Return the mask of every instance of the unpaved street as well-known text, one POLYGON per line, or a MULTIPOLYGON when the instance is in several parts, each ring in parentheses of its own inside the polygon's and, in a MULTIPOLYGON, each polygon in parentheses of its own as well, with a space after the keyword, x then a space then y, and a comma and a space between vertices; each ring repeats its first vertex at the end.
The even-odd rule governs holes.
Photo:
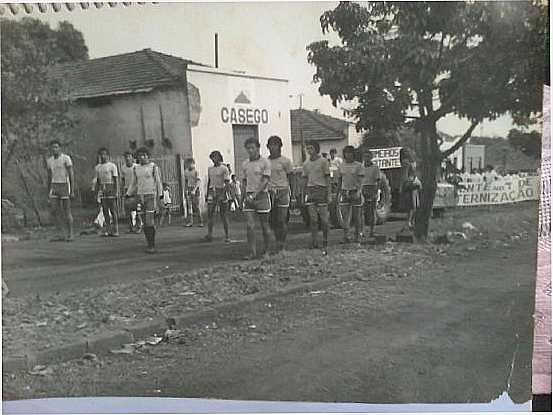
MULTIPOLYGON (((222 229, 218 223, 215 232, 216 238, 211 244, 201 241, 206 232, 205 228, 184 228, 181 224, 158 229, 158 253, 154 255, 144 255, 144 235, 123 234, 118 238, 103 238, 96 235, 79 236, 72 244, 62 242, 52 243, 45 240, 33 240, 2 244, 2 267, 3 277, 8 284, 12 296, 43 294, 77 290, 89 287, 97 287, 118 282, 127 283, 157 276, 161 273, 194 269, 209 265, 241 260, 247 253, 245 222, 233 222, 231 228, 232 244, 225 244, 222 239, 222 229)), ((291 250, 309 246, 309 234, 301 223, 292 223, 288 246, 291 250)), ((403 226, 403 222, 390 222, 377 228, 378 232, 385 233, 391 236, 403 226)), ((343 233, 337 229, 331 233, 330 244, 337 244, 343 233)), ((259 244, 263 240, 259 234, 259 244)))
POLYGON ((450 249, 446 255, 437 255, 432 266, 419 267, 404 273, 383 274, 377 282, 360 278, 319 291, 283 297, 270 303, 254 304, 184 330, 177 340, 146 348, 131 355, 99 356, 100 362, 75 361, 53 366, 53 374, 42 378, 26 374, 4 375, 4 397, 9 399, 60 396, 159 396, 278 400, 378 402, 490 402, 506 390, 515 402, 526 402, 530 397, 533 294, 535 275, 535 237, 526 238, 513 237, 509 242, 494 243, 485 249, 474 249, 470 242, 461 242, 450 249))

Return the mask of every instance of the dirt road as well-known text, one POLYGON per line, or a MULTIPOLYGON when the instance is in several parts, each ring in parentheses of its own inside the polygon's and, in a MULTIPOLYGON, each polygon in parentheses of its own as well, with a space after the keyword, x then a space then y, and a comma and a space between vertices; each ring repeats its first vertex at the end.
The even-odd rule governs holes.
POLYGON ((269 304, 256 304, 202 323, 183 333, 182 343, 161 344, 129 356, 109 356, 98 363, 71 362, 54 366, 52 375, 43 378, 20 373, 13 377, 4 376, 4 399, 69 396, 152 396, 197 397, 233 399, 400 403, 413 402, 490 402, 506 390, 515 402, 524 402, 530 399, 532 319, 535 264, 535 240, 531 239, 477 251, 464 250, 438 258, 436 266, 399 276, 383 276, 379 283, 357 280, 332 287, 324 291, 284 297, 269 304))
MULTIPOLYGON (((221 236, 212 243, 206 243, 201 240, 207 230, 198 228, 185 228, 180 225, 161 228, 158 232, 157 244, 159 252, 155 255, 144 255, 144 235, 123 234, 118 238, 102 238, 96 235, 80 236, 72 243, 57 242, 53 243, 43 240, 33 240, 2 244, 2 267, 3 277, 10 289, 10 295, 15 296, 54 293, 121 282, 129 282, 145 279, 175 270, 187 270, 228 261, 241 260, 247 253, 245 223, 233 223, 231 228, 232 244, 225 244, 221 236)), ((291 225, 291 231, 289 239, 289 250, 300 246, 305 247, 309 245, 309 236, 302 224, 296 223, 291 225)), ((392 235, 404 225, 400 222, 391 222, 378 227, 378 232, 392 235)), ((331 233, 330 243, 336 244, 342 237, 342 231, 336 230, 331 233)), ((222 235, 222 229, 217 228, 215 234, 222 235)))

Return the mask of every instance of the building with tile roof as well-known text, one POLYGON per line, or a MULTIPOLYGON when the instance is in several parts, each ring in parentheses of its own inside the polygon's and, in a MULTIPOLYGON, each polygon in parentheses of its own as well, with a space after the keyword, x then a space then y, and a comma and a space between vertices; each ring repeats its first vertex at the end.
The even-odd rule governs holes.
POLYGON ((211 163, 208 156, 211 151, 219 150, 235 172, 240 173, 242 163, 247 156, 243 144, 250 136, 259 138, 264 151, 267 138, 275 134, 282 137, 284 144, 283 152, 291 157, 290 118, 287 80, 273 77, 260 76, 213 67, 148 49, 139 51, 66 64, 53 68, 52 76, 62 80, 66 95, 72 103, 78 121, 80 137, 76 137, 72 153, 76 155, 76 171, 80 171, 86 178, 92 174, 98 148, 107 147, 113 156, 145 145, 149 146, 154 157, 164 155, 178 154, 184 158, 193 157, 205 185, 207 181, 207 169, 211 163))
POLYGON ((350 145, 358 146, 361 142, 361 134, 357 133, 353 123, 345 120, 323 114, 317 111, 304 109, 295 109, 290 112, 291 128, 291 134, 293 150, 293 158, 295 164, 301 164, 302 156, 302 143, 310 140, 319 142, 321 149, 321 153, 329 153, 331 149, 336 148, 340 157, 343 147, 350 145))

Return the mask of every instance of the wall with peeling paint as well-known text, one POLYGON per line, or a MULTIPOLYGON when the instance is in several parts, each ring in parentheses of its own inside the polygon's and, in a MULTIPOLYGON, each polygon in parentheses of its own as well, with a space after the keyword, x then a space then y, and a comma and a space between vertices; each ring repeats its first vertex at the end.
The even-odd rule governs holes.
MULTIPOLYGON (((130 149, 130 143, 134 141, 137 148, 145 145, 146 140, 153 140, 154 145, 151 150, 153 155, 174 154, 179 153, 189 157, 192 153, 192 144, 187 95, 185 89, 174 89, 157 90, 147 93, 108 97, 96 100, 89 100, 77 102, 74 109, 80 119, 79 128, 81 137, 75 140, 76 144, 71 150, 74 156, 79 177, 85 180, 88 176, 92 177, 96 156, 97 149, 104 146, 108 148, 113 156, 120 155, 130 149), (170 141, 170 148, 164 145, 162 141, 162 130, 164 135, 170 141)), ((83 185, 80 179, 78 184, 83 185)))

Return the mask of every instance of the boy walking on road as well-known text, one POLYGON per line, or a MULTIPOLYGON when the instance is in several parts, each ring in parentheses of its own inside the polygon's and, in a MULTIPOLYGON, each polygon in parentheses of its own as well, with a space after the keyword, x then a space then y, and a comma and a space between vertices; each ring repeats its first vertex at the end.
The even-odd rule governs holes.
POLYGON ((363 191, 364 204, 363 208, 364 212, 365 226, 369 225, 369 237, 374 237, 374 230, 376 223, 376 214, 378 199, 378 192, 381 174, 379 168, 372 160, 372 154, 370 150, 366 150, 363 155, 364 162, 364 166, 363 191))
POLYGON ((61 151, 61 145, 59 141, 53 140, 50 144, 51 157, 47 159, 48 188, 52 214, 58 235, 51 240, 52 241, 73 241, 73 220, 70 199, 74 197, 74 176, 72 159, 61 151), (61 231, 62 223, 67 228, 66 237, 58 236, 61 231))
POLYGON ((320 155, 320 147, 317 141, 309 141, 305 143, 309 159, 304 162, 303 169, 303 175, 306 179, 304 195, 306 195, 305 203, 308 209, 310 218, 310 225, 312 237, 312 248, 318 249, 318 216, 320 216, 321 224, 323 235, 323 255, 327 255, 328 236, 329 228, 329 215, 328 206, 331 201, 330 170, 329 161, 320 155))
POLYGON ((192 227, 194 222, 194 217, 198 218, 197 219, 198 226, 203 227, 203 222, 199 206, 200 196, 200 183, 201 183, 199 175, 195 167, 194 159, 191 158, 186 161, 187 167, 184 172, 186 194, 187 214, 187 220, 186 227, 192 227))
MULTIPOLYGON (((130 186, 134 172, 134 167, 138 165, 135 161, 133 154, 130 152, 124 152, 125 163, 121 169, 121 177, 123 192, 123 196, 124 198, 130 186)), ((125 198, 124 201, 125 214, 127 215, 129 222, 129 233, 140 232, 142 228, 141 219, 137 214, 136 203, 136 198, 125 198)))
POLYGON ((223 164, 223 157, 219 151, 213 151, 210 155, 213 165, 208 168, 208 190, 206 200, 208 207, 208 235, 203 239, 211 243, 212 239, 215 212, 218 206, 225 233, 225 242, 230 244, 228 217, 227 213, 229 200, 227 199, 230 192, 230 173, 228 167, 223 164))
POLYGON ((117 166, 113 163, 109 161, 109 152, 107 148, 100 148, 98 152, 100 162, 95 168, 95 173, 93 191, 98 192, 102 207, 104 218, 105 218, 107 231, 103 236, 119 237, 118 226, 118 218, 116 206, 116 198, 119 193, 119 180, 117 166))
POLYGON ((159 169, 156 164, 150 161, 150 154, 148 148, 142 147, 137 152, 139 163, 134 169, 130 186, 125 197, 130 197, 137 195, 138 201, 141 205, 144 213, 143 226, 147 247, 146 252, 152 254, 156 252, 155 247, 155 214, 158 208, 160 201, 163 197, 163 192, 161 179, 159 169))
POLYGON ((293 172, 293 167, 292 162, 281 154, 283 144, 281 138, 277 136, 271 136, 268 140, 267 147, 270 153, 269 158, 271 173, 269 185, 269 192, 271 200, 271 210, 272 227, 276 238, 277 248, 280 251, 284 249, 288 230, 288 213, 291 197, 290 176, 293 172))
POLYGON ((243 185, 245 192, 244 206, 243 210, 246 215, 247 221, 247 236, 250 254, 246 259, 252 259, 256 257, 256 246, 255 225, 256 215, 259 219, 262 230, 264 242, 264 249, 265 253, 269 252, 271 248, 273 236, 269 223, 269 214, 271 210, 271 203, 268 191, 269 181, 271 177, 271 163, 260 155, 260 144, 258 140, 252 137, 246 140, 244 144, 250 159, 245 161, 242 166, 242 171, 243 185))
POLYGON ((350 225, 353 217, 353 221, 355 229, 355 234, 354 241, 359 244, 362 231, 362 218, 361 214, 362 198, 362 183, 364 175, 364 170, 363 165, 359 162, 354 160, 355 150, 353 146, 346 146, 343 150, 344 162, 340 164, 336 173, 338 181, 338 194, 344 234, 344 243, 350 243, 350 225))

